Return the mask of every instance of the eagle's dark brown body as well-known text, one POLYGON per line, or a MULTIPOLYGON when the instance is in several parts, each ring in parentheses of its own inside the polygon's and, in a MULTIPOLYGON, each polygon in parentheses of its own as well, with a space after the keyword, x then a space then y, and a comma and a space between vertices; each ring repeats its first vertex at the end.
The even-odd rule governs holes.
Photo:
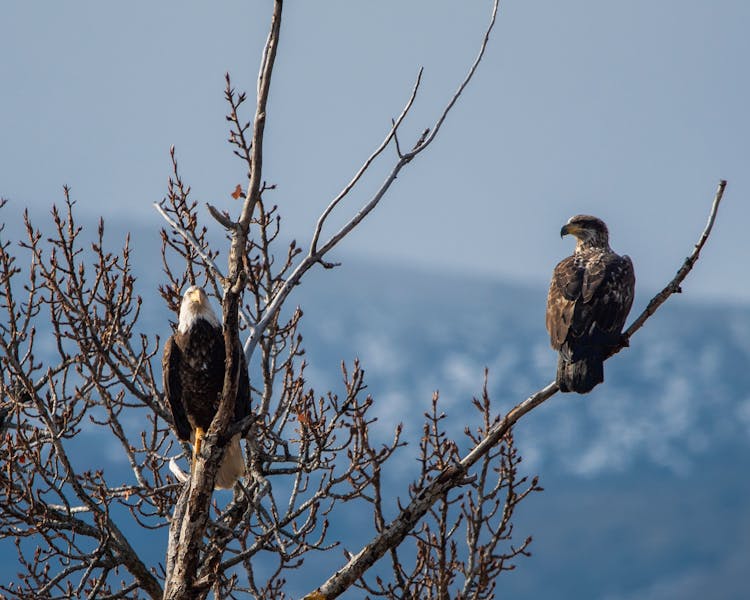
POLYGON ((556 379, 561 392, 587 393, 603 380, 603 363, 612 348, 620 342, 622 329, 633 302, 635 280, 633 266, 629 257, 616 254, 609 246, 607 227, 601 220, 585 215, 572 217, 560 234, 573 233, 579 240, 574 254, 564 259, 555 267, 550 285, 547 303, 546 324, 552 347, 559 352, 556 379))
MULTIPOLYGON (((183 440, 190 440, 191 431, 199 427, 207 430, 218 408, 223 385, 225 354, 224 341, 220 329, 213 326, 207 320, 197 319, 191 328, 185 333, 177 332, 169 339, 165 348, 165 361, 168 357, 167 374, 168 398, 171 406, 178 437, 183 440)), ((245 367, 240 377, 238 392, 238 400, 235 406, 235 420, 239 420, 249 414, 249 405, 247 401, 247 372, 245 367)))

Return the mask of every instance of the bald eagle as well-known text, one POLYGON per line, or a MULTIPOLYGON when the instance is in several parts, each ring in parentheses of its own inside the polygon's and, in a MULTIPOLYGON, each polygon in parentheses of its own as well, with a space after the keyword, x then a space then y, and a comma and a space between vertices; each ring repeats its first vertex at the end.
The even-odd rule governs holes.
MULTIPOLYGON (((193 464, 201 449, 203 437, 217 411, 222 392, 225 366, 225 347, 221 325, 203 289, 193 285, 185 293, 181 303, 177 330, 169 339, 165 345, 162 364, 165 396, 172 413, 175 430, 179 439, 193 443, 193 464)), ((235 435, 227 447, 216 477, 216 488, 230 489, 236 480, 245 474, 245 466, 240 443, 240 435, 235 435)), ((248 374, 244 356, 241 356, 240 373, 233 421, 237 421, 250 414, 248 374)))
POLYGON ((633 266, 630 257, 617 255, 610 247, 607 225, 601 220, 588 214, 571 217, 559 235, 571 234, 577 238, 576 250, 555 267, 549 289, 546 314, 546 326, 549 333, 552 347, 559 352, 556 380, 560 391, 586 393, 603 381, 603 363, 612 348, 620 343, 622 329, 633 302, 635 282, 633 266))

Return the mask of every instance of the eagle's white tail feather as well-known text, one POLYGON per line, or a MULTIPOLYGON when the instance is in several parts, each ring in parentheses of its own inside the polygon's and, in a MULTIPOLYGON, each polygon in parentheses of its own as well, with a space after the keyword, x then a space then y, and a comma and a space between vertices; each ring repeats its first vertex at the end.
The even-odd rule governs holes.
MULTIPOLYGON (((231 489, 238 479, 246 474, 245 464, 240 441, 240 434, 234 436, 227 447, 220 467, 216 475, 215 484, 215 488, 222 489, 231 489)), ((190 474, 182 470, 176 462, 174 458, 171 458, 168 464, 168 468, 180 483, 184 483, 190 478, 190 474)), ((190 441, 194 444, 194 436, 192 433, 190 441)))
POLYGON ((216 474, 215 487, 219 489, 231 489, 236 481, 246 473, 245 464, 240 441, 240 434, 233 437, 227 447, 220 467, 216 474))
POLYGON ((189 474, 185 473, 179 466, 176 462, 174 458, 169 459, 168 467, 169 469, 179 482, 182 483, 186 482, 189 478, 189 474))

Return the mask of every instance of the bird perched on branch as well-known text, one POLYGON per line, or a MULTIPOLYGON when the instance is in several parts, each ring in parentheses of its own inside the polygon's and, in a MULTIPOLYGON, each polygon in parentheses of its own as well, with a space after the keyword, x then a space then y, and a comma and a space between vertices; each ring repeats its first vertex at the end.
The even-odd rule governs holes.
POLYGON ((546 325, 553 348, 559 352, 556 380, 560 391, 586 393, 603 381, 603 363, 610 351, 622 341, 622 329, 633 302, 635 279, 631 258, 617 254, 610 248, 608 229, 603 220, 587 215, 578 215, 570 218, 560 231, 561 237, 570 233, 578 239, 573 254, 560 262, 554 269, 547 300, 546 325))
MULTIPOLYGON (((204 435, 216 413, 221 399, 225 369, 225 346, 221 325, 203 289, 193 285, 185 293, 181 303, 177 331, 170 337, 165 346, 162 365, 165 396, 172 413, 175 431, 181 440, 190 441, 193 445, 193 464, 200 453, 204 435)), ((222 462, 217 472, 215 486, 224 489, 231 488, 236 480, 246 473, 239 434, 233 437, 226 449, 222 462)), ((244 355, 240 354, 240 367, 233 421, 238 421, 250 414, 248 373, 244 355)))

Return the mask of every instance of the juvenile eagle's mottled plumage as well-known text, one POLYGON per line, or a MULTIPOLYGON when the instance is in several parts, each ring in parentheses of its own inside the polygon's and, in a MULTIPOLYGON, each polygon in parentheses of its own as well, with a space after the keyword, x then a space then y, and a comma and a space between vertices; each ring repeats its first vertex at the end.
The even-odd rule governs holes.
MULTIPOLYGON (((194 458, 200 451, 203 437, 217 411, 222 392, 225 364, 225 348, 221 325, 203 289, 193 285, 185 292, 180 308, 178 328, 165 345, 163 359, 163 374, 165 398, 172 413, 175 430, 179 439, 192 442, 194 446, 194 458)), ((238 434, 229 443, 216 477, 216 488, 231 488, 236 480, 246 472, 238 434)), ((250 414, 249 397, 249 383, 246 363, 242 355, 234 415, 234 420, 237 421, 250 414)))
POLYGON ((594 216, 578 215, 571 218, 561 230, 561 237, 570 233, 578 239, 574 253, 560 262, 554 269, 547 300, 546 323, 552 347, 559 352, 556 380, 561 392, 587 393, 603 380, 603 363, 610 349, 620 342, 622 329, 633 302, 635 281, 633 266, 629 257, 616 254, 609 245, 607 224, 594 216))

